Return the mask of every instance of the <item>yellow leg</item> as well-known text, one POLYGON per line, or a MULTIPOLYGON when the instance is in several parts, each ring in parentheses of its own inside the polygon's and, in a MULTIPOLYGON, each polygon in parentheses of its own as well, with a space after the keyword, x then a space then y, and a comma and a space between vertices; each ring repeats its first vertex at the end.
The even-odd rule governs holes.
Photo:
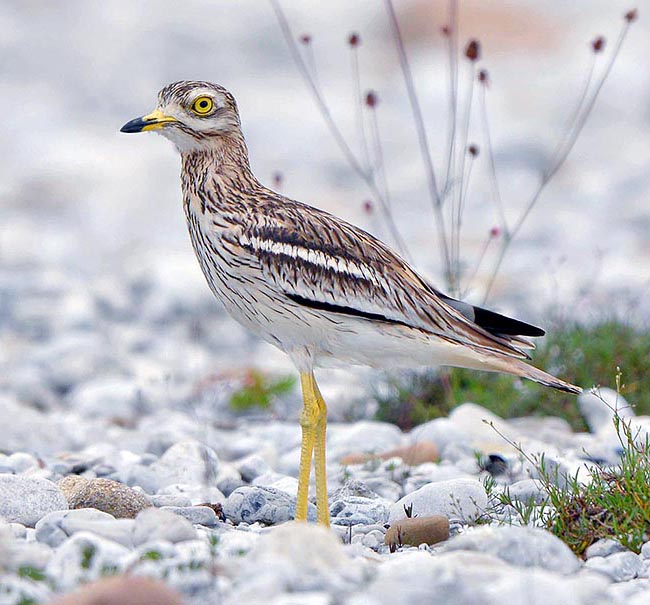
POLYGON ((303 521, 307 519, 308 494, 312 455, 315 459, 318 521, 325 525, 329 525, 329 513, 326 482, 325 455, 326 407, 317 386, 312 372, 300 373, 303 398, 303 409, 301 417, 302 435, 301 456, 299 474, 299 481, 295 519, 303 521))
POLYGON ((319 410, 318 423, 317 422, 314 450, 314 458, 315 474, 317 497, 317 519, 319 523, 329 527, 330 522, 326 475, 326 433, 327 411, 326 405, 314 379, 313 383, 319 410))

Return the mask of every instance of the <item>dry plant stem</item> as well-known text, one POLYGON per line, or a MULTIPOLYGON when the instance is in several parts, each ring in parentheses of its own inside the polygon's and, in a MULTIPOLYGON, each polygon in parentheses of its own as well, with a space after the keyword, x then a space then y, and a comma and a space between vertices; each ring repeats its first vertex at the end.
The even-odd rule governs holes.
POLYGON ((619 54, 630 27, 631 23, 625 20, 619 34, 618 38, 604 70, 598 79, 591 93, 585 96, 585 100, 577 114, 568 136, 565 135, 566 144, 558 146, 559 155, 553 159, 548 170, 543 173, 540 183, 528 203, 510 231, 504 234, 501 247, 490 277, 483 300, 484 305, 488 298, 506 254, 514 237, 518 234, 526 220, 538 201, 545 188, 563 165, 576 143, 592 111, 601 90, 610 73, 613 66, 619 54))
POLYGON ((370 116, 372 139, 372 146, 374 153, 374 159, 375 171, 379 178, 383 192, 383 198, 385 201, 387 212, 391 212, 391 201, 385 168, 384 157, 376 110, 374 107, 370 112, 370 116))
POLYGON ((451 176, 454 172, 455 149, 456 139, 457 106, 458 90, 458 4, 457 0, 449 0, 449 32, 447 38, 447 47, 449 66, 449 118, 447 152, 447 162, 445 179, 443 189, 443 203, 450 190, 450 183, 451 176))
POLYGON ((479 100, 481 119, 485 144, 487 151, 489 170, 493 201, 496 207, 501 229, 504 234, 508 234, 509 230, 503 206, 498 179, 495 162, 487 109, 486 92, 487 84, 482 84, 479 89, 479 100))
POLYGON ((357 158, 338 127, 318 86, 307 66, 299 50, 285 14, 277 0, 269 0, 275 13, 282 32, 289 47, 290 52, 300 72, 310 91, 320 113, 351 168, 359 175, 366 184, 375 198, 379 201, 387 227, 400 253, 408 260, 410 255, 407 247, 399 232, 391 214, 387 209, 386 203, 372 173, 366 171, 357 158))
POLYGON ((364 101, 362 93, 358 51, 357 46, 352 46, 350 50, 351 56, 351 64, 354 87, 355 100, 357 108, 356 116, 359 140, 361 145, 362 153, 362 160, 366 170, 369 174, 373 172, 373 166, 371 165, 368 141, 364 118, 364 101))
POLYGON ((476 74, 473 61, 469 65, 470 70, 467 95, 461 127, 462 126, 458 166, 459 164, 459 185, 457 189, 457 195, 451 196, 455 201, 454 207, 451 212, 455 215, 452 220, 452 243, 456 243, 453 252, 453 256, 455 260, 453 280, 453 291, 457 296, 460 292, 460 280, 461 276, 460 255, 460 238, 462 221, 463 201, 465 193, 464 185, 465 175, 465 165, 467 154, 470 122, 473 97, 473 87, 476 74))
POLYGON ((467 281, 466 287, 462 294, 462 299, 468 295, 471 283, 473 282, 485 257, 490 244, 492 242, 493 238, 490 233, 487 237, 482 247, 476 262, 473 270, 467 281))
POLYGON ((401 33, 393 5, 391 0, 385 0, 385 4, 397 49, 401 69, 405 82, 418 138, 421 155, 424 163, 430 198, 434 213, 438 236, 444 262, 445 272, 449 279, 452 269, 449 249, 445 229, 445 222, 442 210, 442 204, 437 185, 434 168, 428 143, 425 126, 413 80, 401 33))

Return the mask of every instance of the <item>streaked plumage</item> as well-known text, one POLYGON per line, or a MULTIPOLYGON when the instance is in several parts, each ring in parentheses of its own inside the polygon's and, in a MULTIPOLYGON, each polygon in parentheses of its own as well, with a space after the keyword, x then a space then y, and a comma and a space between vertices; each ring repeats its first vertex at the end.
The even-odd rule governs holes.
MULTIPOLYGON (((252 174, 234 97, 222 87, 205 82, 176 82, 160 91, 157 111, 124 125, 123 131, 157 130, 175 143, 181 154, 183 204, 193 247, 211 289, 234 318, 290 355, 304 378, 317 365, 354 363, 381 366, 447 365, 511 373, 562 390, 578 393, 579 389, 525 363, 532 344, 528 338, 544 334, 539 328, 453 299, 436 290, 392 250, 370 234, 323 211, 289 199, 263 186, 252 174), (207 106, 210 113, 199 115, 207 106)), ((305 398, 318 401, 317 387, 304 379, 305 398)))

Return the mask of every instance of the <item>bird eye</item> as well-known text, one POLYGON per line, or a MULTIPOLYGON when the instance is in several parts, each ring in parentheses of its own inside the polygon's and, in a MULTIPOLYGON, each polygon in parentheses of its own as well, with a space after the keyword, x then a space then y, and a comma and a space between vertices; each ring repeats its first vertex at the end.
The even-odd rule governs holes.
POLYGON ((191 107, 193 112, 200 116, 204 116, 210 114, 214 107, 214 102, 211 97, 203 96, 199 96, 193 103, 191 107))

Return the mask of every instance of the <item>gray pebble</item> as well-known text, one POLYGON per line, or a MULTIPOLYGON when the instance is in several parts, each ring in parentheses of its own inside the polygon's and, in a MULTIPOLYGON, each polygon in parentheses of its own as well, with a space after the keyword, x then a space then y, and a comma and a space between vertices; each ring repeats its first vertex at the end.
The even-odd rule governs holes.
POLYGON ((198 534, 195 529, 189 521, 183 517, 168 510, 152 508, 143 510, 136 518, 133 533, 133 544, 137 546, 146 542, 154 540, 164 540, 175 543, 187 540, 195 540, 198 534))
POLYGON ((525 479, 511 484, 503 490, 508 493, 511 498, 525 503, 532 502, 536 504, 540 504, 545 501, 548 497, 541 484, 539 481, 532 479, 525 479))
MULTIPOLYGON (((259 522, 271 525, 285 522, 295 518, 296 499, 290 496, 285 492, 274 488, 257 486, 243 486, 232 492, 224 504, 223 509, 227 519, 232 520, 236 525, 242 522, 251 523, 259 522)), ((308 509, 308 518, 316 521, 316 507, 309 502, 308 509)))
POLYGON ((129 549, 121 545, 88 532, 83 531, 75 534, 56 549, 46 568, 47 575, 61 591, 71 590, 81 583, 85 583, 106 575, 115 575, 123 569, 125 560, 129 553, 129 549))
POLYGON ((491 526, 478 528, 452 538, 445 547, 445 551, 476 551, 492 555, 512 565, 519 567, 538 567, 564 575, 573 573, 580 569, 581 562, 564 542, 554 535, 547 531, 539 528, 510 526, 491 526))
POLYGON ((66 527, 70 528, 75 527, 75 531, 85 527, 91 528, 94 524, 109 521, 114 521, 114 517, 107 513, 93 509, 78 509, 76 510, 65 510, 55 511, 45 516, 36 524, 35 533, 35 539, 52 547, 56 547, 63 543, 71 534, 62 527, 65 519, 69 523, 66 527))
POLYGON ((408 494, 390 507, 389 523, 406 517, 405 507, 412 507, 412 513, 421 516, 443 515, 449 518, 458 518, 469 521, 475 519, 483 513, 487 506, 487 495, 482 484, 477 479, 457 479, 428 484, 413 492, 408 494))
POLYGON ((2 474, 0 478, 0 516, 10 522, 16 522, 32 527, 43 517, 53 511, 67 509, 68 505, 63 494, 57 485, 45 479, 24 477, 20 475, 2 474))
POLYGON ((182 495, 166 494, 155 494, 150 497, 151 501, 154 506, 159 508, 164 507, 188 507, 192 505, 191 500, 187 497, 182 495))
POLYGON ((588 547, 585 552, 585 558, 588 559, 595 557, 607 557, 615 553, 629 550, 619 542, 613 539, 600 539, 588 547))
POLYGON ((197 441, 190 440, 179 442, 173 445, 155 462, 149 468, 156 474, 160 486, 162 487, 174 484, 208 485, 213 485, 219 472, 219 458, 213 449, 197 441))
POLYGON ((605 557, 595 556, 587 560, 585 564, 586 568, 599 572, 609 577, 613 582, 622 582, 630 580, 638 576, 643 568, 643 562, 641 557, 630 551, 618 552, 605 557))
POLYGON ((160 510, 167 510, 183 517, 193 524, 197 524, 205 526, 212 527, 218 524, 218 519, 216 513, 212 508, 205 506, 185 506, 181 507, 175 506, 165 506, 160 510))
POLYGON ((250 454, 236 463, 236 467, 244 481, 250 483, 256 478, 264 474, 273 471, 269 465, 262 457, 257 454, 250 454))

